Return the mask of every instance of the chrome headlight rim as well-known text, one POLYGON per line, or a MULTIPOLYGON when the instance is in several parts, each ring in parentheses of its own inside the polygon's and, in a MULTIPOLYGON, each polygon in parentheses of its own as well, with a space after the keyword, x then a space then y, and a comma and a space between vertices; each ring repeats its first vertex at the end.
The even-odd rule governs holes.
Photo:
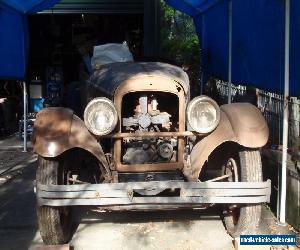
POLYGON ((190 101, 187 107, 186 112, 187 122, 192 131, 194 131, 201 134, 206 134, 211 132, 216 129, 220 121, 220 108, 218 104, 211 98, 207 96, 203 95, 202 95, 194 98, 190 101), (215 108, 216 112, 216 119, 212 125, 208 127, 204 128, 200 130, 192 126, 190 120, 191 122, 191 111, 198 102, 207 102, 209 103, 215 108))
POLYGON ((97 136, 101 136, 106 135, 110 133, 114 130, 116 126, 118 121, 118 117, 116 109, 112 101, 109 99, 105 97, 96 97, 89 102, 85 108, 84 113, 84 120, 85 124, 90 132, 95 135, 97 136), (88 116, 91 111, 91 110, 96 103, 98 103, 101 102, 109 105, 113 113, 113 123, 110 127, 110 129, 108 129, 105 131, 100 131, 93 127, 88 120, 88 116))

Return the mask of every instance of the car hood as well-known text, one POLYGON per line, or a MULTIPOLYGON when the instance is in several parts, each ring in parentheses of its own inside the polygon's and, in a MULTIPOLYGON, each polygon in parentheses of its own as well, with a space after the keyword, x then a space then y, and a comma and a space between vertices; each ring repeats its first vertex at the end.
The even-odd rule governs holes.
POLYGON ((189 97, 190 86, 189 88, 189 79, 187 74, 179 67, 172 65, 164 63, 158 62, 122 62, 120 63, 114 63, 103 65, 99 70, 95 70, 92 76, 90 77, 89 82, 92 86, 110 96, 113 96, 116 89, 125 81, 129 79, 134 77, 145 76, 161 76, 166 77, 180 83, 186 93, 189 97))

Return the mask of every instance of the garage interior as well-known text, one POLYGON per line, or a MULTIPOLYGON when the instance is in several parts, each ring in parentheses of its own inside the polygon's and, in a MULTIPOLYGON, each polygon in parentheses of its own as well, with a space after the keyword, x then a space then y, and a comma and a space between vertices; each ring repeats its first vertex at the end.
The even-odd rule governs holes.
MULTIPOLYGON (((134 1, 127 1, 122 3, 111 1, 80 2, 74 3, 63 1, 52 9, 29 17, 30 43, 28 82, 39 80, 44 81, 44 88, 48 86, 50 79, 53 75, 57 74, 61 85, 60 98, 55 105, 63 106, 71 108, 80 116, 82 115, 82 110, 80 110, 80 94, 78 91, 89 77, 89 67, 84 61, 85 56, 89 61, 93 54, 93 46, 109 43, 121 43, 125 42, 128 46, 135 60, 141 60, 145 57, 154 55, 153 51, 157 50, 157 44, 154 40, 155 34, 153 36, 145 24, 156 20, 148 20, 150 16, 144 16, 144 5, 143 1, 134 1), (147 44, 148 51, 144 51, 144 40, 151 40, 152 48, 150 52, 147 44)), ((49 91, 43 89, 43 96, 48 95, 49 99, 49 91)))

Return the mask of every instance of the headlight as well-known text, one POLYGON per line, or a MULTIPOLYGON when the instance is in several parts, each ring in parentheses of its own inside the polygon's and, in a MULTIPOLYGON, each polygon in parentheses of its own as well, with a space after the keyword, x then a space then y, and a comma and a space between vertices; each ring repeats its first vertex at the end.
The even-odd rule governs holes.
POLYGON ((217 126, 220 120, 220 109, 218 105, 215 101, 210 98, 206 96, 200 96, 195 98, 189 103, 189 104, 187 108, 187 120, 189 125, 193 132, 194 131, 195 131, 199 133, 208 133, 214 130, 217 126))
POLYGON ((96 98, 89 102, 85 109, 84 114, 84 120, 87 127, 90 131, 92 133, 96 135, 104 135, 108 134, 113 131, 117 123, 117 112, 115 108, 113 103, 108 99, 103 97, 99 97, 101 98, 96 98))

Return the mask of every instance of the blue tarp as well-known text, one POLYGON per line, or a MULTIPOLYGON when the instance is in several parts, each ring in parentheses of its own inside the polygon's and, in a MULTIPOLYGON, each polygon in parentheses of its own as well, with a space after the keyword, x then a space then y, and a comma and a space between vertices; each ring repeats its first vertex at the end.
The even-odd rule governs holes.
POLYGON ((28 30, 27 15, 49 8, 60 0, 0 0, 0 79, 10 79, 21 80, 25 79, 28 54, 28 30))
MULTIPOLYGON (((284 83, 284 16, 285 0, 232 0, 233 4, 233 46, 232 77, 233 83, 247 84, 271 91, 282 92, 284 83)), ((200 40, 202 51, 202 62, 205 80, 212 76, 227 80, 228 76, 228 0, 166 0, 166 2, 175 8, 193 17, 200 40)), ((0 79, 25 79, 28 50, 28 34, 27 15, 49 8, 60 0, 0 0, 0 79)), ((290 62, 290 93, 294 96, 300 96, 300 42, 300 0, 291 0, 291 38, 290 43, 291 47, 290 62)))
MULTIPOLYGON (((269 90, 282 93, 284 84, 284 44, 285 0, 232 0, 233 12, 232 16, 233 20, 232 45, 232 79, 233 83, 252 85, 262 89, 269 90)), ((193 17, 197 32, 200 39, 202 51, 202 64, 204 72, 204 79, 214 76, 224 80, 228 80, 228 0, 166 0, 167 3, 176 9, 185 13, 193 17)), ((291 0, 291 23, 290 56, 290 95, 295 96, 300 96, 300 0, 291 0)))
POLYGON ((28 45, 28 39, 26 34, 27 32, 27 20, 25 16, 11 9, 6 9, 0 8, 0 79, 22 79, 25 77, 27 57, 28 45))

